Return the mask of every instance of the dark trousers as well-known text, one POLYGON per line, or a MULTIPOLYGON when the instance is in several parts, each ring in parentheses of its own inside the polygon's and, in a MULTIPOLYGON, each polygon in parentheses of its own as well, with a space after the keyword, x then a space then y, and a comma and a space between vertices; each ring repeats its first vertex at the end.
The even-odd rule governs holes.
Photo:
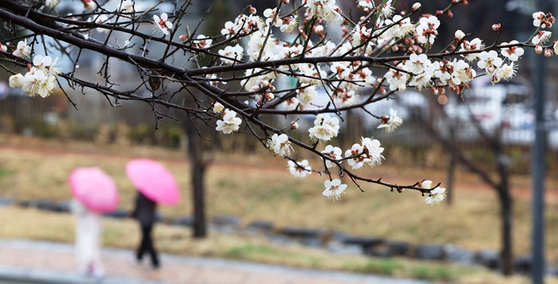
POLYGON ((140 246, 137 251, 137 259, 140 260, 142 259, 144 252, 150 253, 152 264, 155 267, 159 267, 159 262, 157 253, 154 248, 152 239, 151 234, 153 226, 154 225, 150 224, 148 225, 141 225, 142 237, 141 243, 140 246))

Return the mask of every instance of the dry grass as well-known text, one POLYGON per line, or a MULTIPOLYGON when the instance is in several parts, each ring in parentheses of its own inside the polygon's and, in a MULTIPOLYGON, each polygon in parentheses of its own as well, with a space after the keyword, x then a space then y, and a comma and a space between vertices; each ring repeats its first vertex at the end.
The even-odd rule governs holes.
MULTIPOLYGON (((458 174, 454 205, 450 207, 445 204, 432 207, 424 205, 422 197, 417 192, 392 193, 383 188, 367 185, 363 185, 367 193, 362 193, 354 186, 350 185, 341 202, 332 203, 321 196, 324 178, 314 174, 305 179, 295 179, 285 169, 285 161, 280 158, 237 157, 231 156, 224 157, 216 156, 213 164, 209 167, 206 180, 208 215, 231 214, 242 217, 245 223, 257 220, 273 221, 278 226, 294 225, 344 231, 351 234, 377 236, 416 243, 452 243, 468 249, 499 249, 500 227, 498 205, 495 194, 475 179, 462 173, 458 174)), ((51 141, 28 140, 0 137, 9 147, 0 147, 0 195, 21 199, 42 198, 65 200, 72 197, 65 179, 74 167, 81 166, 98 166, 115 178, 121 195, 121 206, 130 209, 135 190, 125 176, 125 164, 130 159, 138 157, 152 157, 164 163, 174 174, 182 190, 183 202, 176 207, 160 207, 165 215, 189 215, 192 207, 190 202, 189 165, 183 158, 183 152, 141 147, 134 147, 123 152, 116 148, 100 147, 86 143, 59 145, 51 141), (18 144, 39 147, 43 150, 14 148, 18 144)), ((526 190, 516 186, 515 190, 514 249, 517 256, 529 254, 530 240, 530 196, 526 190)), ((546 246, 549 265, 558 265, 558 238, 552 237, 558 234, 558 200, 551 186, 549 190, 546 211, 546 246)), ((445 180, 442 172, 425 172, 420 169, 395 169, 387 167, 377 167, 363 173, 390 180, 411 183, 425 177, 441 181, 445 180)), ((514 178, 514 184, 524 186, 530 185, 527 177, 514 178)), ((22 226, 20 224, 4 225, 4 227, 22 226)), ((17 228, 10 228, 13 232, 18 232, 17 228)))

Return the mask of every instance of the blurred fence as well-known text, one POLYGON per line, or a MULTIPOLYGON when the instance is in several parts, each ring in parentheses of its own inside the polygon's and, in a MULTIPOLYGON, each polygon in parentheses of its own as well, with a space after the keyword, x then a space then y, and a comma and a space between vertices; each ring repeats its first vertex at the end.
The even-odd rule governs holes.
MULTIPOLYGON (((137 145, 153 145, 171 148, 184 147, 186 137, 179 121, 165 119, 155 129, 155 118, 150 106, 140 102, 125 103, 120 107, 110 107, 106 101, 99 102, 109 106, 97 113, 98 117, 76 116, 79 112, 74 109, 63 94, 57 94, 45 99, 36 99, 23 96, 9 96, 0 101, 0 132, 63 139, 87 140, 102 144, 137 145)), ((334 143, 345 149, 350 148, 352 144, 360 141, 360 135, 373 136, 379 139, 384 147, 385 164, 404 167, 417 167, 437 169, 443 169, 447 167, 450 155, 416 124, 408 120, 394 133, 388 134, 376 129, 377 121, 367 121, 366 117, 353 113, 344 118, 345 127, 334 143)), ((505 125, 499 129, 513 173, 529 173, 531 158, 531 148, 530 144, 534 137, 532 128, 511 128, 505 125)), ((211 125, 200 124, 199 130, 206 148, 219 151, 238 151, 248 153, 263 153, 268 151, 256 139, 245 133, 240 133, 233 135, 221 135, 215 131, 211 125)), ((487 143, 481 139, 472 139, 470 134, 467 139, 456 139, 455 143, 462 149, 466 149, 467 156, 480 166, 488 171, 492 171, 496 157, 487 143)), ((550 126, 549 139, 549 149, 547 161, 550 171, 557 168, 557 159, 558 133, 550 126)), ((443 127, 436 123, 443 119, 447 120, 452 118, 443 118, 439 112, 429 110, 427 120, 443 133, 443 127)), ((458 123, 455 129, 456 133, 471 133, 475 131, 470 124, 458 123)), ((306 128, 302 127, 299 131, 289 133, 294 139, 308 140, 306 128)), ((313 118, 304 118, 309 121, 300 121, 301 125, 312 123, 313 118)), ((80 105, 82 109, 87 105, 80 105)))

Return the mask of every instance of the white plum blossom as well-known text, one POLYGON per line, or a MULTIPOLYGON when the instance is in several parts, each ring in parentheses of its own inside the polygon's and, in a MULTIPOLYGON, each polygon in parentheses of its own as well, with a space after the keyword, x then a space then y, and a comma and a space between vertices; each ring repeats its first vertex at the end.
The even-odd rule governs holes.
POLYGON ((285 134, 278 135, 276 133, 272 135, 272 137, 267 141, 267 145, 270 150, 271 150, 276 154, 283 156, 288 156, 292 150, 291 142, 289 141, 289 137, 285 134))
POLYGON ((451 79, 450 83, 454 83, 452 84, 457 85, 465 84, 471 81, 475 78, 476 74, 476 71, 472 68, 470 67, 468 63, 463 60, 459 60, 455 59, 451 63, 453 67, 453 71, 451 74, 451 79))
POLYGON ((347 162, 352 169, 359 169, 365 166, 373 166, 381 164, 381 159, 385 158, 381 155, 384 149, 380 144, 380 140, 369 138, 361 138, 361 144, 355 143, 350 149, 345 152, 345 157, 348 158, 347 162))
POLYGON ((212 39, 203 35, 204 34, 200 34, 194 41, 193 39, 192 45, 193 47, 201 49, 205 49, 210 47, 212 43, 212 39))
POLYGON ((14 88, 21 88, 23 85, 24 77, 22 74, 18 73, 9 77, 9 87, 14 88))
POLYGON ((169 34, 169 30, 173 28, 173 26, 172 22, 168 21, 168 16, 166 13, 162 13, 160 16, 156 15, 153 15, 153 21, 155 29, 160 32, 164 35, 168 35, 169 34))
MULTIPOLYGON (((429 205, 439 204, 445 197, 446 192, 445 188, 436 187, 436 188, 429 191, 429 196, 425 198, 425 203, 429 205)), ((419 186, 420 188, 428 190, 432 188, 432 181, 430 180, 425 180, 421 182, 420 181, 419 186)))
POLYGON ((27 41, 25 38, 23 41, 19 41, 16 48, 13 52, 13 55, 22 58, 29 58, 31 53, 31 48, 28 44, 27 46, 27 41))
POLYGON ((392 6, 392 0, 387 0, 383 5, 379 6, 380 8, 380 16, 385 19, 390 18, 393 14, 395 10, 395 7, 392 6))
POLYGON ((498 57, 498 53, 496 51, 492 50, 488 52, 485 51, 481 52, 478 56, 479 60, 477 63, 478 68, 485 69, 487 73, 492 74, 495 70, 497 68, 502 65, 503 61, 502 59, 498 57))
POLYGON ((408 71, 409 71, 415 74, 419 74, 423 72, 431 63, 426 54, 411 54, 408 61, 406 61, 407 72, 408 71))
POLYGON ((240 125, 242 122, 241 118, 236 117, 236 112, 233 111, 229 109, 225 109, 222 119, 217 121, 217 125, 216 130, 221 132, 224 134, 230 134, 238 130, 240 125))
POLYGON ((301 104, 301 108, 303 109, 309 106, 317 95, 316 87, 313 85, 304 88, 300 88, 296 90, 297 95, 296 96, 297 101, 301 104))
POLYGON ((427 15, 420 18, 418 26, 416 28, 417 41, 423 45, 428 46, 434 43, 435 39, 438 34, 437 29, 441 23, 436 16, 431 15, 427 15))
POLYGON ((292 97, 288 99, 287 99, 282 103, 281 104, 281 108, 287 110, 294 110, 299 106, 300 102, 296 97, 292 97))
POLYGON ((340 126, 339 125, 339 119, 336 117, 331 117, 327 114, 318 114, 314 122, 314 126, 308 130, 310 138, 313 140, 317 140, 328 141, 335 137, 337 137, 340 126))
POLYGON ((381 164, 381 159, 383 159, 384 158, 382 154, 384 150, 379 140, 371 138, 362 138, 361 141, 363 148, 365 156, 366 155, 369 160, 365 162, 367 166, 373 166, 381 164))
POLYGON ((59 4, 60 0, 46 0, 45 2, 45 6, 46 6, 52 9, 53 8, 57 6, 59 4))
MULTIPOLYGON (((440 62, 432 62, 434 63, 429 63, 423 71, 423 72, 417 75, 412 76, 412 78, 408 84, 409 86, 413 86, 417 89, 420 90, 431 85, 431 81, 435 75, 435 73, 440 71, 440 62)), ((452 75, 447 74, 450 76, 452 75)))
POLYGON ((358 0, 358 6, 367 9, 371 10, 370 9, 374 8, 375 4, 373 0, 358 0))
MULTIPOLYGON (((514 47, 510 47, 502 48, 501 51, 502 56, 506 57, 507 58, 511 61, 517 61, 524 53, 524 52, 523 48, 516 46, 512 46, 514 47)), ((511 42, 510 40, 509 44, 516 44, 520 43, 516 40, 512 40, 511 42)), ((508 43, 507 42, 503 42, 502 45, 507 45, 508 43)))
POLYGON ((220 58, 223 63, 228 64, 234 64, 236 60, 241 60, 243 57, 244 48, 239 44, 238 44, 234 46, 226 46, 225 48, 218 51, 219 55, 224 56, 220 58))
MULTIPOLYGON (((389 89, 392 91, 399 90, 397 91, 402 91, 406 90, 407 82, 407 81, 409 77, 408 73, 402 72, 396 69, 389 69, 389 70, 384 76, 384 77, 389 85, 389 89)), ((397 67, 402 67, 402 64, 397 67)))
POLYGON ((341 200, 341 198, 340 194, 344 193, 344 191, 347 187, 347 185, 346 184, 342 184, 340 180, 338 179, 334 179, 332 180, 328 180, 324 181, 325 190, 321 193, 328 198, 328 200, 336 201, 337 200, 341 200))
POLYGON ((446 193, 446 190, 447 189, 438 187, 430 191, 429 196, 425 198, 425 203, 429 205, 439 204, 445 197, 446 193))
MULTIPOLYGON (((463 51, 473 51, 482 49, 485 46, 479 38, 474 38, 474 39, 470 41, 464 40, 461 45, 460 52, 463 51)), ((475 61, 473 60, 477 59, 478 53, 471 53, 462 55, 463 56, 470 62, 475 61)))
POLYGON ((552 34, 551 32, 547 31, 539 31, 531 40, 532 43, 536 45, 545 43, 551 38, 552 34))
POLYGON ((322 82, 320 78, 325 78, 327 77, 327 73, 323 70, 322 71, 321 67, 310 64, 297 64, 298 69, 302 76, 298 77, 301 82, 307 84, 313 85, 317 85, 321 86, 322 82))
POLYGON ((48 97, 52 92, 55 86, 55 76, 49 76, 42 70, 37 69, 29 72, 24 76, 23 83, 21 89, 26 92, 29 96, 33 97, 38 95, 43 98, 48 97))
POLYGON ((307 160, 303 160, 299 162, 294 162, 290 160, 288 162, 288 167, 290 172, 293 176, 303 178, 312 173, 312 170, 307 160))
POLYGON ((248 34, 255 30, 261 30, 265 25, 264 21, 259 16, 251 15, 246 15, 242 14, 237 17, 234 22, 230 21, 225 22, 225 27, 221 30, 221 34, 229 38, 232 36, 237 34, 242 35, 248 34))
POLYGON ((387 26, 392 24, 395 23, 387 32, 387 36, 390 37, 398 39, 402 38, 408 35, 414 28, 414 27, 409 18, 404 18, 403 20, 403 17, 399 15, 395 15, 390 21, 390 19, 386 19, 385 24, 387 26))
MULTIPOLYGON (((322 153, 331 158, 335 160, 339 160, 340 164, 342 161, 342 152, 341 148, 332 146, 333 145, 327 145, 321 153, 322 153)), ((337 165, 334 164, 334 163, 329 160, 325 159, 325 163, 327 168, 331 168, 337 165)))
POLYGON ((33 97, 39 96, 43 98, 49 97, 56 85, 56 76, 62 71, 55 66, 58 60, 58 57, 54 60, 49 56, 36 55, 33 59, 33 65, 25 75, 17 74, 10 76, 9 81, 9 86, 13 88, 21 88, 28 96, 33 97))
POLYGON ((315 16, 320 17, 329 22, 333 22, 341 20, 342 18, 339 7, 336 5, 336 0, 307 0, 305 6, 307 8, 307 12, 310 18, 315 15, 315 16))
POLYGON ((385 115, 381 117, 381 124, 376 128, 381 129, 383 128, 387 133, 389 133, 394 132, 403 122, 402 118, 397 115, 397 111, 391 108, 389 110, 390 115, 388 116, 385 115))
POLYGON ((546 26, 544 22, 544 20, 546 17, 545 13, 540 11, 536 12, 535 11, 532 15, 533 19, 533 25, 536 27, 546 28, 546 26))
POLYGON ((361 145, 357 143, 353 144, 351 148, 345 152, 345 158, 350 158, 346 161, 353 170, 359 169, 363 167, 365 162, 369 160, 363 152, 364 149, 362 145, 361 145))
POLYGON ((280 26, 279 27, 281 32, 286 33, 292 33, 294 30, 298 22, 298 18, 297 17, 289 16, 291 17, 286 17, 282 18, 282 21, 280 26))
POLYGON ((494 84, 498 83, 502 80, 507 80, 514 76, 516 73, 516 67, 513 61, 508 64, 503 64, 494 70, 494 72, 488 75, 491 75, 491 83, 494 84))
POLYGON ((220 103, 219 102, 215 102, 212 109, 213 113, 220 113, 224 110, 224 106, 220 103))

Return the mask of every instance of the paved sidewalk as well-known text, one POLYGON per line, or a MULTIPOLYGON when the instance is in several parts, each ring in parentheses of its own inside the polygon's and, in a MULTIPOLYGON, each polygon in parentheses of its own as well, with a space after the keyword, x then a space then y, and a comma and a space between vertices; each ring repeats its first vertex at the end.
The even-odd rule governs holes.
POLYGON ((165 283, 220 284, 230 284, 293 283, 348 284, 375 283, 413 284, 428 283, 422 281, 337 272, 293 268, 212 258, 191 257, 163 254, 161 256, 162 267, 158 270, 153 270, 146 264, 142 265, 136 264, 131 251, 119 249, 103 249, 103 261, 106 271, 106 277, 99 281, 86 278, 76 273, 76 266, 74 262, 73 247, 69 244, 20 240, 0 240, 0 283, 101 283, 105 284, 122 283, 138 284, 165 283))

